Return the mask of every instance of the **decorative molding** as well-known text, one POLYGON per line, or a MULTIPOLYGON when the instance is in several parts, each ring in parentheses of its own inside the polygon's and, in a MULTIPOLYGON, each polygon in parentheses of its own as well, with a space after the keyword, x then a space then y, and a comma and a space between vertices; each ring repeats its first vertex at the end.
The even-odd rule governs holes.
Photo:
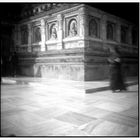
POLYGON ((31 23, 33 27, 34 26, 40 26, 41 24, 41 20, 37 20, 31 23))

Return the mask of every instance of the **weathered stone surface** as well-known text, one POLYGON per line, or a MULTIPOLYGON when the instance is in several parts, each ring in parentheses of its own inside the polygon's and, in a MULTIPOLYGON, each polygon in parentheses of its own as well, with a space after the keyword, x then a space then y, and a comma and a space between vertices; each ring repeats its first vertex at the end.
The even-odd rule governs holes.
POLYGON ((46 77, 54 79, 56 78, 57 79, 75 80, 82 80, 83 82, 84 78, 84 70, 83 65, 67 64, 60 64, 56 65, 50 64, 48 65, 42 65, 38 67, 40 69, 40 73, 42 77, 46 77))
POLYGON ((118 47, 121 53, 121 56, 123 60, 123 68, 124 73, 128 76, 133 76, 138 74, 138 49, 137 45, 132 44, 132 39, 131 30, 133 30, 132 24, 115 16, 111 15, 100 10, 86 5, 87 4, 64 4, 56 5, 50 4, 46 4, 40 6, 42 7, 38 6, 33 9, 34 16, 21 21, 15 29, 16 34, 15 37, 15 44, 16 48, 19 53, 20 61, 19 65, 20 73, 27 76, 36 76, 50 78, 74 80, 95 80, 104 79, 109 77, 109 67, 107 61, 109 54, 109 49, 114 47, 118 47), (29 27, 27 28, 28 32, 28 44, 22 44, 21 39, 21 35, 20 30, 23 25, 29 27), (125 25, 127 28, 128 35, 126 35, 128 40, 122 43, 121 40, 121 27, 125 25), (108 31, 107 27, 108 23, 112 23, 113 27, 113 37, 107 38, 107 34, 109 36, 111 35, 108 31), (37 36, 37 41, 34 39, 36 32, 34 32, 35 29, 39 29, 36 35, 39 35, 39 41, 37 36))

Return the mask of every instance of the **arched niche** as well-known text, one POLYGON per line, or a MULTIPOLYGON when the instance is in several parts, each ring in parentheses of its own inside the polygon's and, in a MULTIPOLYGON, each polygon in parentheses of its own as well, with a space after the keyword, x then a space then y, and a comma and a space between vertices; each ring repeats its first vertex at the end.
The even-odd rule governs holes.
POLYGON ((71 19, 68 24, 68 36, 73 37, 77 35, 78 34, 77 23, 76 19, 71 19))
POLYGON ((48 37, 51 39, 57 39, 57 31, 56 24, 52 24, 50 27, 50 31, 49 32, 50 36, 48 37))
POLYGON ((89 22, 89 36, 94 37, 98 37, 98 21, 97 23, 96 19, 91 19, 89 22))
POLYGON ((33 29, 33 42, 36 43, 41 41, 41 30, 39 26, 35 26, 33 29))
POLYGON ((114 39, 114 33, 113 24, 109 23, 107 25, 107 39, 112 40, 114 39))
POLYGON ((27 44, 28 44, 28 31, 27 27, 23 28, 21 30, 21 43, 22 45, 27 44))

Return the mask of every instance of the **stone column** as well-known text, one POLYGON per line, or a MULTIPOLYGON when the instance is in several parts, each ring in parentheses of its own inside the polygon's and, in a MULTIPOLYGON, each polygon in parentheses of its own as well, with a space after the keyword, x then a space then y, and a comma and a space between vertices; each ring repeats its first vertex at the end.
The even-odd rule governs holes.
POLYGON ((45 22, 43 18, 41 21, 41 51, 45 51, 45 22))
POLYGON ((116 40, 119 44, 121 41, 121 24, 118 22, 116 25, 116 40))
POLYGON ((58 24, 58 28, 56 29, 58 29, 57 33, 57 37, 58 41, 57 46, 58 49, 63 49, 63 16, 64 15, 60 14, 57 16, 58 24))
POLYGON ((101 27, 100 32, 100 37, 104 42, 106 39, 107 33, 106 24, 107 20, 106 22, 106 15, 103 15, 101 19, 101 24, 100 29, 101 27))
POLYGON ((32 33, 31 28, 31 24, 29 22, 28 27, 28 46, 27 51, 30 52, 32 51, 31 46, 32 33))
POLYGON ((87 19, 88 15, 88 12, 86 8, 85 7, 81 7, 79 10, 79 22, 80 20, 79 27, 79 32, 80 38, 84 38, 83 39, 88 36, 88 17, 87 19))
POLYGON ((87 36, 88 38, 88 9, 87 11, 86 7, 81 7, 79 10, 79 35, 81 40, 79 42, 79 47, 85 48, 83 47, 88 47, 88 43, 89 45, 88 41, 86 41, 87 36))

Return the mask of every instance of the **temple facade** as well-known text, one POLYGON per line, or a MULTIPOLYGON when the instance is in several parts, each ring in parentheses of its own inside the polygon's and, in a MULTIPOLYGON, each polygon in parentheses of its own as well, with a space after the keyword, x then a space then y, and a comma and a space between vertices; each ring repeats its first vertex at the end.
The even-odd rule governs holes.
POLYGON ((114 47, 118 47, 122 55, 123 62, 123 69, 126 76, 134 76, 138 75, 138 38, 137 27, 131 23, 125 20, 85 4, 66 4, 49 3, 45 4, 41 4, 34 6, 31 8, 26 7, 23 11, 22 14, 23 19, 15 26, 14 33, 14 43, 15 49, 18 53, 19 57, 19 75, 57 79, 88 81, 95 80, 104 79, 108 78, 109 74, 109 66, 107 60, 109 53, 109 48, 114 47))

